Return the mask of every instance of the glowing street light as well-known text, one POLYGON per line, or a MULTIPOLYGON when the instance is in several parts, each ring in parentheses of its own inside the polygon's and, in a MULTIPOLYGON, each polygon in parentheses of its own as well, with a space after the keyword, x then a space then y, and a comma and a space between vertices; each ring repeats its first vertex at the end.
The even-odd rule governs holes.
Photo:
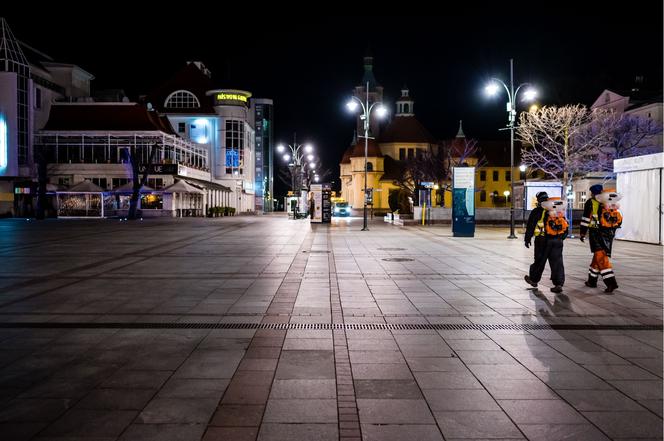
MULTIPOLYGON (((510 87, 501 80, 497 78, 491 78, 490 83, 486 85, 485 90, 486 94, 490 96, 494 96, 498 94, 501 84, 504 88, 508 97, 507 107, 508 117, 508 128, 510 131, 510 144, 511 148, 510 163, 510 184, 511 190, 510 194, 514 194, 514 134, 516 115, 516 101, 522 87, 526 87, 522 93, 524 97, 522 101, 530 101, 536 97, 536 91, 527 83, 520 84, 515 91, 513 81, 513 59, 510 59, 510 87)), ((513 198, 510 201, 510 234, 507 239, 516 239, 514 220, 514 209, 513 198)))
POLYGON ((345 106, 352 112, 356 112, 361 106, 362 112, 360 118, 363 122, 365 143, 364 156, 364 199, 363 222, 363 226, 362 231, 368 231, 367 220, 367 205, 368 200, 367 177, 368 147, 369 132, 371 112, 375 108, 375 113, 380 118, 387 116, 387 108, 380 102, 369 103, 369 83, 367 80, 366 87, 366 97, 364 102, 355 96, 352 96, 345 106))
POLYGON ((316 157, 312 154, 314 149, 311 144, 297 144, 295 134, 293 144, 278 144, 276 148, 277 152, 282 153, 287 152, 286 145, 290 151, 290 154, 286 153, 282 156, 283 160, 287 162, 290 169, 291 167, 291 173, 292 183, 291 188, 294 193, 296 190, 296 176, 299 172, 302 176, 302 182, 304 185, 304 178, 306 174, 304 169, 306 165, 305 158, 310 161, 311 161, 316 157), (305 152, 309 154, 305 156, 305 152))

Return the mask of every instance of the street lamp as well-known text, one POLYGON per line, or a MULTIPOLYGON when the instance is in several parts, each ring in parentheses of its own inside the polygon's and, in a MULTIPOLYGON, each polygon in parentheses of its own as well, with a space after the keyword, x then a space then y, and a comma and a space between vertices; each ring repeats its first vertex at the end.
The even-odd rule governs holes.
POLYGON ((363 122, 365 143, 364 156, 364 198, 363 221, 363 226, 362 231, 368 231, 367 220, 367 204, 368 200, 367 175, 368 149, 368 143, 371 111, 375 109, 376 115, 381 118, 387 115, 387 108, 379 101, 369 104, 369 83, 367 80, 366 87, 366 95, 365 102, 364 102, 354 95, 346 104, 349 111, 356 112, 361 105, 362 111, 360 118, 363 122))
MULTIPOLYGON (((314 159, 313 150, 313 146, 310 144, 297 144, 296 139, 296 135, 294 135, 293 144, 286 145, 282 144, 277 145, 276 149, 278 153, 284 153, 282 159, 288 163, 288 167, 292 169, 291 172, 292 185, 291 187, 294 194, 296 190, 296 174, 300 172, 302 179, 307 172, 303 169, 306 165, 305 158, 311 161, 314 159), (286 151, 290 149, 290 154, 286 151), (309 155, 305 155, 306 152, 309 155)), ((310 168, 314 168, 315 166, 313 162, 310 162, 310 168)))
MULTIPOLYGON (((496 95, 500 89, 501 84, 506 91, 508 96, 507 108, 508 116, 508 125, 507 127, 510 131, 510 144, 511 148, 510 163, 510 177, 511 195, 514 191, 514 133, 516 114, 516 99, 521 88, 525 86, 529 88, 523 90, 523 101, 529 101, 535 98, 537 92, 527 83, 520 84, 515 91, 513 81, 513 59, 510 59, 510 83, 509 87, 502 80, 495 78, 491 78, 489 83, 485 88, 486 93, 490 96, 496 95)), ((514 205, 512 199, 510 203, 510 234, 507 239, 516 239, 514 223, 514 205)))
POLYGON ((524 163, 519 166, 520 173, 524 173, 523 196, 522 224, 525 229, 525 216, 527 208, 527 167, 524 163))

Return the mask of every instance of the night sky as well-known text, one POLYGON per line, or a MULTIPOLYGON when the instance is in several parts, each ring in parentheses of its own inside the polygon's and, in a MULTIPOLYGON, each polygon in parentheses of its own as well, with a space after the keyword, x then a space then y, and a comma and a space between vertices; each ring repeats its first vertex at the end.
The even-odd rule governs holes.
MULTIPOLYGON (((490 101, 482 95, 484 82, 490 75, 509 80, 509 57, 515 58, 515 84, 528 81, 538 86, 540 104, 592 103, 605 88, 629 89, 636 75, 645 76, 648 89, 662 90, 662 2, 629 2, 630 11, 623 5, 620 11, 574 14, 578 9, 557 4, 555 10, 516 14, 510 27, 508 17, 493 11, 441 16, 290 18, 253 20, 251 16, 210 14, 210 20, 189 19, 184 8, 173 9, 169 18, 102 15, 76 20, 49 14, 5 14, 15 36, 59 61, 78 64, 96 76, 93 85, 96 89, 121 88, 132 98, 145 93, 179 69, 188 60, 202 60, 211 71, 218 87, 246 89, 256 96, 275 99, 275 140, 290 142, 295 131, 300 141, 312 141, 322 156, 324 166, 337 175, 339 159, 351 140, 355 119, 345 111, 344 103, 363 75, 362 58, 369 46, 374 59, 376 79, 385 89, 385 97, 392 111, 402 85, 407 84, 415 101, 415 115, 437 138, 446 139, 455 136, 459 119, 463 119, 466 136, 481 139, 507 139, 508 133, 496 131, 506 123, 505 96, 490 101)), ((612 9, 605 1, 598 10, 612 9)))

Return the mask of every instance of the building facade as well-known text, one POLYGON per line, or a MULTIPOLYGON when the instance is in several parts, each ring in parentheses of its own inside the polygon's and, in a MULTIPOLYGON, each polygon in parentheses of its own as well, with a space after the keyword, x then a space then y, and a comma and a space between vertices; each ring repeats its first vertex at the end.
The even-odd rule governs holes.
POLYGON ((253 99, 251 103, 254 110, 256 159, 255 164, 255 176, 256 212, 269 212, 274 211, 274 177, 273 172, 274 162, 274 146, 273 123, 274 108, 273 101, 269 99, 253 99))
POLYGON ((13 34, 5 18, 0 18, 0 216, 15 215, 29 215, 32 211, 34 192, 33 180, 35 176, 34 133, 44 127, 48 119, 51 106, 54 102, 84 100, 90 98, 90 83, 94 76, 78 66, 72 64, 58 63, 47 55, 19 41, 13 34))
POLYGON ((121 90, 103 91, 98 100, 91 96, 90 83, 95 77, 77 65, 60 63, 17 40, 4 19, 0 19, 0 215, 29 216, 34 213, 37 181, 46 173, 50 192, 61 191, 88 181, 102 192, 114 193, 126 189, 132 179, 129 152, 141 156, 141 169, 148 171, 148 189, 156 193, 183 180, 177 189, 195 189, 197 204, 193 215, 201 215, 216 207, 230 207, 236 212, 263 212, 272 209, 272 140, 273 102, 267 99, 252 99, 250 92, 234 89, 218 89, 212 83, 210 71, 200 61, 189 62, 171 78, 135 102, 129 102, 121 90), (42 159, 47 162, 46 172, 37 167, 42 159), (148 155, 154 145, 158 151, 155 156, 148 155), (257 119, 260 124, 258 142, 256 138, 257 119))

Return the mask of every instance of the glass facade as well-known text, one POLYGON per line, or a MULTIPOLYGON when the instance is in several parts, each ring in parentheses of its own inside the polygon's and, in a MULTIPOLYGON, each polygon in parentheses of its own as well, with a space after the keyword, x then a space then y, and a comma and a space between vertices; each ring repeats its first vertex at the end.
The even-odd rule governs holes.
POLYGON ((225 142, 225 164, 226 174, 238 175, 242 175, 244 171, 244 158, 245 136, 245 130, 244 121, 229 119, 225 121, 225 132, 224 136, 225 142))
POLYGON ((255 141, 256 147, 255 170, 255 208, 257 212, 268 212, 273 211, 273 106, 271 103, 258 101, 255 105, 255 120, 256 126, 255 141))

